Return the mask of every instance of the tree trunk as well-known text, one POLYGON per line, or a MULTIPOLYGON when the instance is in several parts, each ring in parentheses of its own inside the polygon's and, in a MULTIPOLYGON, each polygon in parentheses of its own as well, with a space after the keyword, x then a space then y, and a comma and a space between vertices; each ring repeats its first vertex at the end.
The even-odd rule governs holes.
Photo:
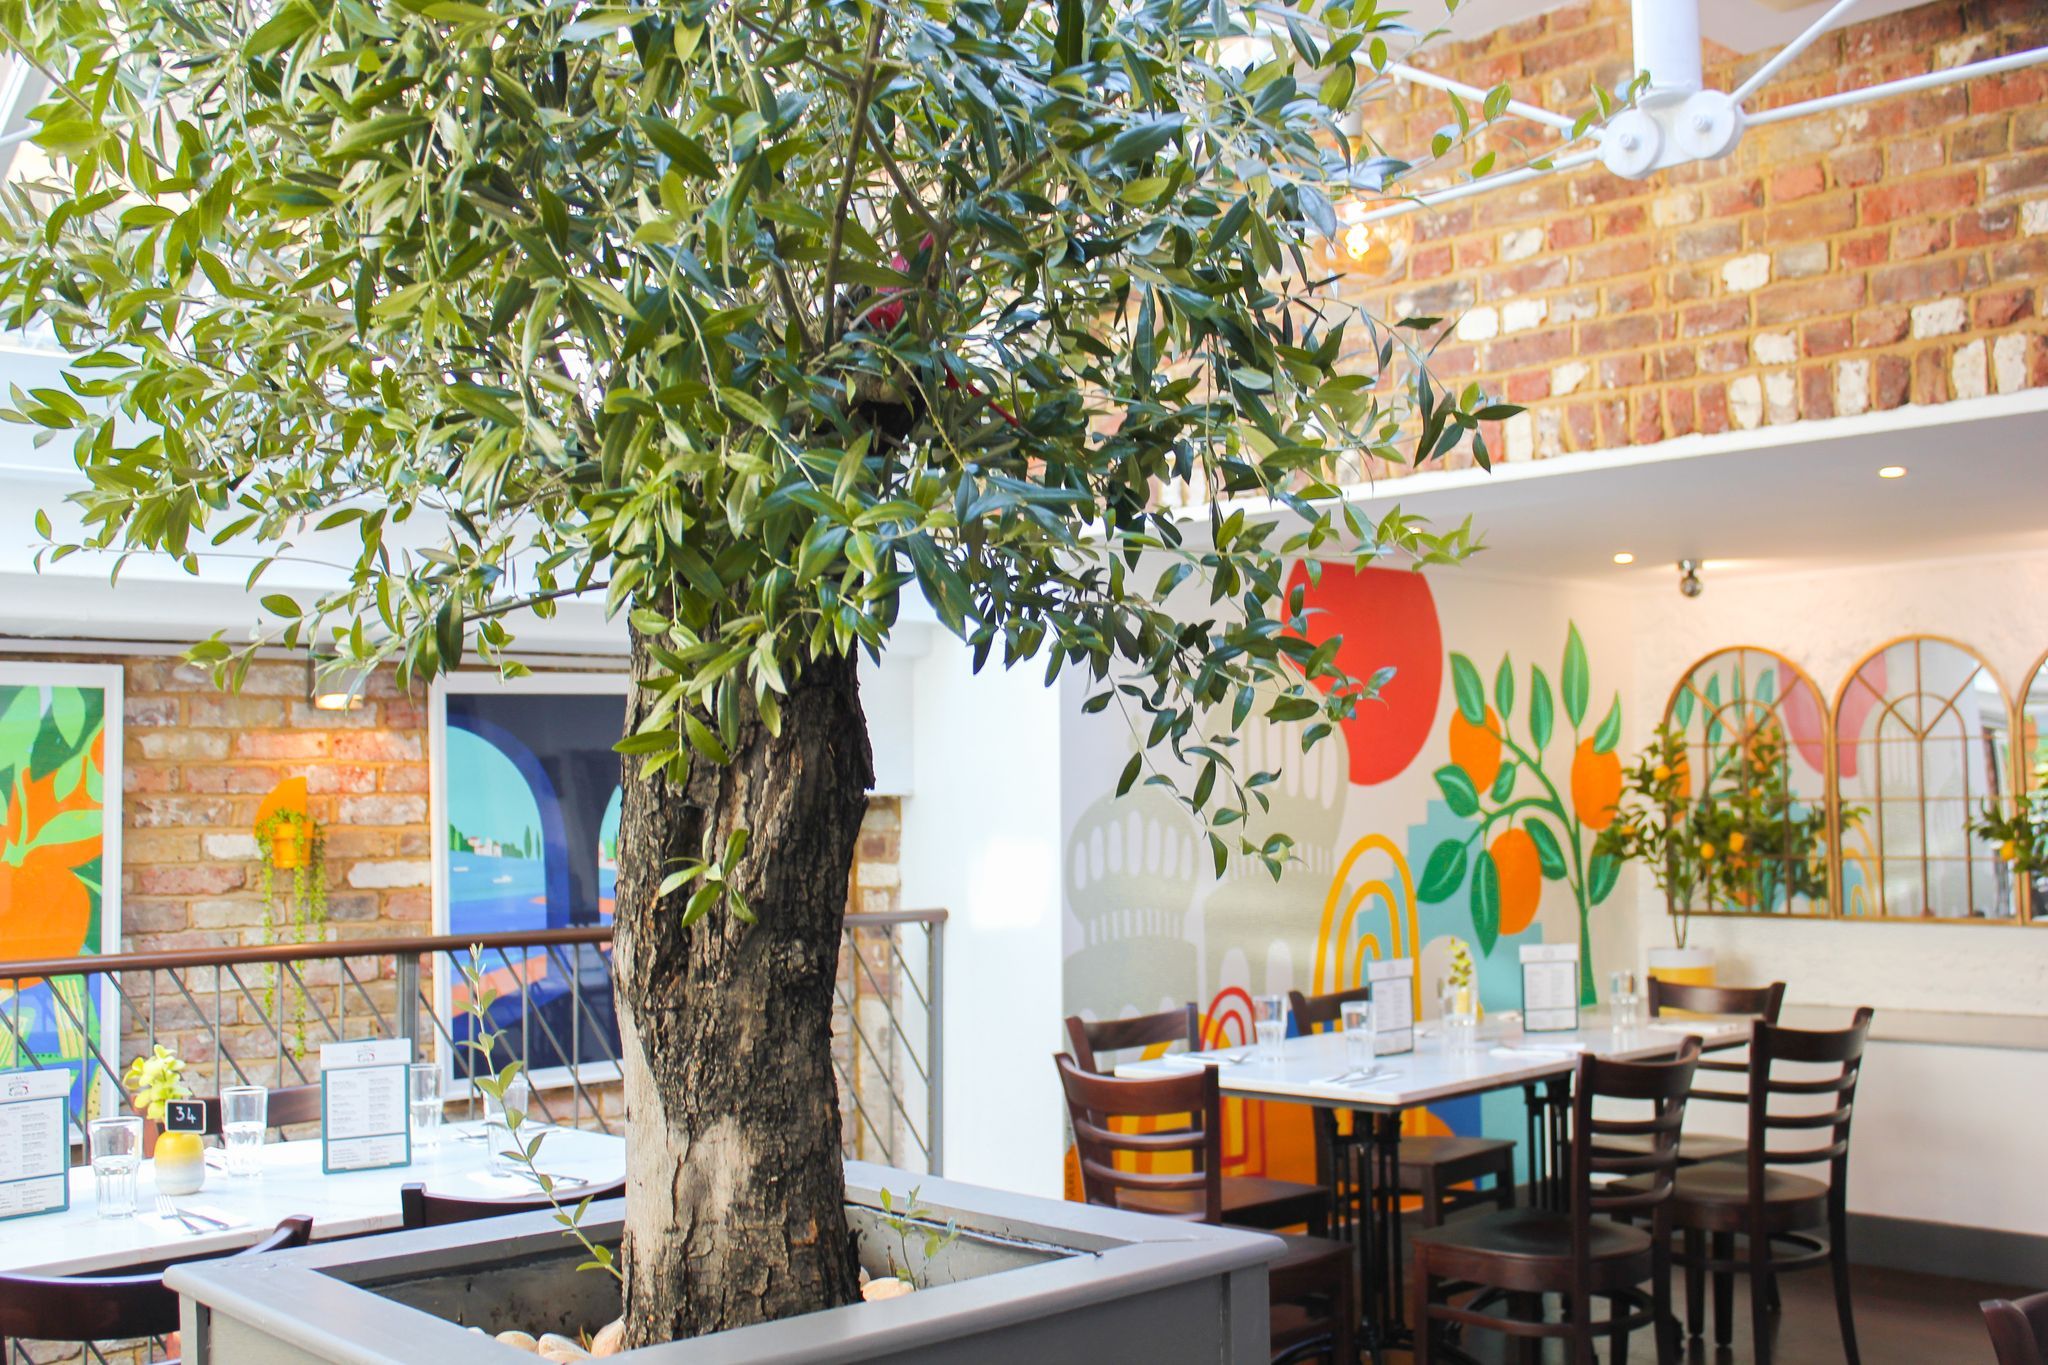
MULTIPOLYGON (((643 779, 637 758, 626 760, 618 851, 615 975, 629 1131, 625 1243, 627 1342, 638 1347, 837 1306, 858 1297, 845 1213, 837 1094, 829 1049, 834 984, 850 871, 873 768, 852 658, 808 663, 783 702, 781 735, 771 736, 748 703, 728 767, 697 758, 684 780, 643 779), (751 834, 733 881, 759 919, 750 927, 717 907, 686 931, 679 926, 687 891, 658 904, 655 889, 681 860, 702 855, 707 825, 717 850, 735 828, 751 834)), ((636 680, 656 671, 636 632, 632 668, 636 680)), ((645 702, 629 702, 628 733, 645 702)))

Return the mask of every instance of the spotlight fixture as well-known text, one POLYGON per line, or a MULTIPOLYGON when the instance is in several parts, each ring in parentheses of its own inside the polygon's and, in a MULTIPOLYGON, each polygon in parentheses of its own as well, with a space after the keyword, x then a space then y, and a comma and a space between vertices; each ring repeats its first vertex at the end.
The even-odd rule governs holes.
POLYGON ((1880 468, 1877 472, 1878 478, 1890 480, 1902 478, 1909 472, 1904 465, 1889 465, 1880 468))
POLYGON ((1679 589, 1682 595, 1688 598, 1697 598, 1703 593, 1703 585, 1699 576, 1700 561, 1688 558, 1679 560, 1677 566, 1680 572, 1679 589))
POLYGON ((368 680, 368 670, 341 670, 336 657, 308 654, 307 661, 307 694, 309 703, 317 710, 338 712, 357 709, 365 703, 362 694, 368 680))
POLYGON ((1617 565, 1628 565, 1634 562, 1635 556, 1630 552, 1616 552, 1612 557, 1612 561, 1617 565))

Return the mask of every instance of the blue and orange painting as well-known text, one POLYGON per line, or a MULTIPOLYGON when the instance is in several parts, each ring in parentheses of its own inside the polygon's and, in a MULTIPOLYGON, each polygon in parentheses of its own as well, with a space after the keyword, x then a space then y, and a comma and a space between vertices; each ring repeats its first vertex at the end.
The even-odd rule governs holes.
MULTIPOLYGON (((614 908, 621 765, 612 747, 623 729, 623 695, 508 691, 447 695, 445 744, 446 896, 449 933, 480 934, 608 925, 614 908)), ((615 1055, 618 1044, 607 951, 560 946, 526 952, 493 950, 485 955, 486 983, 496 997, 490 1011, 509 1048, 535 1069, 615 1055)), ((458 1039, 467 1034, 467 1020, 459 1018, 458 1039)))

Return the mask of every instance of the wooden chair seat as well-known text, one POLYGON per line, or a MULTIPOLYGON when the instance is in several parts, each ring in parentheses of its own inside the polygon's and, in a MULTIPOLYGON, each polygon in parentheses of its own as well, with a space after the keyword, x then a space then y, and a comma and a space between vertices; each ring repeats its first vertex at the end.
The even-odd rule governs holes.
POLYGON ((1273 1357, 1293 1356, 1308 1343, 1332 1338, 1331 1317, 1347 1299, 1356 1272, 1350 1244, 1321 1237, 1294 1234, 1280 1236, 1287 1248, 1280 1257, 1268 1264, 1270 1348, 1273 1357))
MULTIPOLYGON (((545 1194, 508 1198, 478 1199, 429 1193, 423 1183, 414 1182, 400 1186, 402 1225, 407 1230, 451 1225, 476 1220, 552 1209, 554 1205, 545 1194)), ((626 1181, 623 1177, 617 1181, 595 1186, 558 1185, 554 1194, 563 1208, 572 1209, 587 1198, 595 1202, 624 1197, 626 1181)))
MULTIPOLYGON (((1222 1214, 1224 1222, 1264 1231, 1303 1225, 1316 1234, 1325 1228, 1329 1203, 1327 1191, 1320 1186, 1260 1177, 1223 1177, 1222 1182, 1222 1214)), ((1125 1191, 1119 1194, 1119 1206, 1130 1211, 1177 1217, 1199 1216, 1202 1212, 1200 1191, 1125 1191)))
MULTIPOLYGON (((1485 1281, 1490 1286, 1515 1292, 1565 1292, 1571 1288, 1573 1253, 1571 1214, 1543 1209, 1518 1208, 1492 1212, 1449 1226, 1417 1231, 1415 1241, 1430 1243, 1432 1265, 1451 1278, 1460 1278, 1459 1257, 1461 1252, 1486 1260, 1485 1281)), ((1601 1219, 1590 1221, 1587 1247, 1591 1278, 1588 1287, 1596 1293, 1632 1287, 1650 1278, 1652 1271, 1652 1238, 1646 1230, 1601 1219)))
MULTIPOLYGON (((1747 1229, 1749 1216, 1749 1168, 1732 1162, 1709 1162, 1686 1168, 1677 1174, 1671 1215, 1679 1225, 1708 1232, 1739 1232, 1747 1229)), ((1813 1227, 1827 1218, 1829 1188, 1826 1182, 1766 1167, 1762 1173, 1762 1193, 1767 1228, 1772 1234, 1813 1227)), ((1638 1188, 1633 1182, 1620 1182, 1626 1188, 1638 1188)))
POLYGON ((1502 1155, 1513 1156, 1514 1141, 1454 1135, 1426 1136, 1403 1136, 1399 1144, 1399 1173, 1404 1189, 1410 1189, 1427 1172, 1433 1172, 1439 1180, 1460 1181, 1479 1178, 1496 1172, 1502 1155))

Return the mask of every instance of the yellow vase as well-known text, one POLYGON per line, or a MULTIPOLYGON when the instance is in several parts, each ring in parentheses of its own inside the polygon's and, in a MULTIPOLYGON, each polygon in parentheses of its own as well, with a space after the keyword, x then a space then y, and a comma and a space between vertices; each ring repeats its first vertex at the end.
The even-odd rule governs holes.
POLYGON ((167 1132, 159 1135, 156 1142, 153 1161, 155 1183, 158 1191, 170 1195, 187 1195, 198 1192, 204 1185, 205 1169, 203 1140, 200 1134, 185 1132, 167 1132))

